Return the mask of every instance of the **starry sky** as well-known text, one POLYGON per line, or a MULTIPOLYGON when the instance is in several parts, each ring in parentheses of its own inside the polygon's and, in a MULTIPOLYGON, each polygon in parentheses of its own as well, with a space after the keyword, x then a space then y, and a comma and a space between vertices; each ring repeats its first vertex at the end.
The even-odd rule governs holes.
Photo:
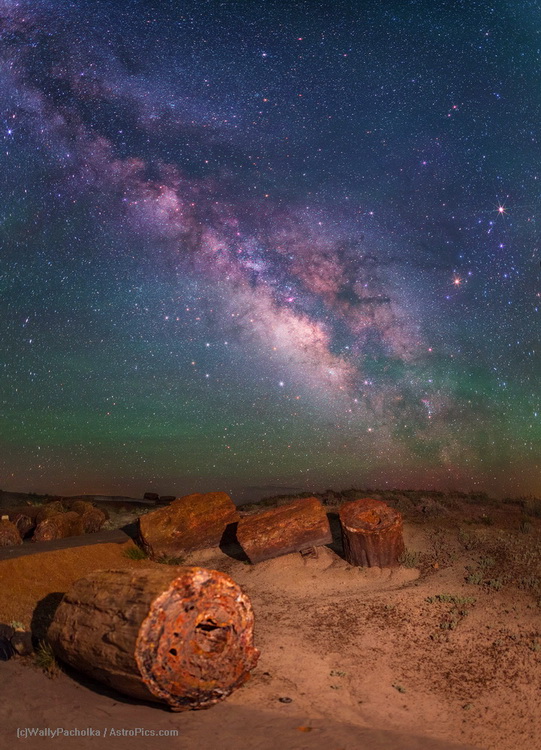
POLYGON ((168 494, 224 490, 240 501, 280 492, 356 486, 482 490, 497 494, 541 494, 541 227, 541 2, 454 0, 257 0, 0 0, 0 486, 3 490, 141 495, 145 490, 168 494))

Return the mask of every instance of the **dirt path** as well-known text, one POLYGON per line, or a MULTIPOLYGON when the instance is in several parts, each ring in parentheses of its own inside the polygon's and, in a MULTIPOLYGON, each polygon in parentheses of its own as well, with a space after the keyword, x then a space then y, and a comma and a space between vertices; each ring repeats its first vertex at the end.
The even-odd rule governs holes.
POLYGON ((49 552, 77 547, 84 547, 97 544, 114 543, 122 544, 129 541, 130 537, 127 533, 120 529, 115 529, 84 535, 51 541, 39 542, 25 541, 22 545, 18 545, 10 547, 0 547, 0 560, 10 560, 29 555, 45 552, 49 552))

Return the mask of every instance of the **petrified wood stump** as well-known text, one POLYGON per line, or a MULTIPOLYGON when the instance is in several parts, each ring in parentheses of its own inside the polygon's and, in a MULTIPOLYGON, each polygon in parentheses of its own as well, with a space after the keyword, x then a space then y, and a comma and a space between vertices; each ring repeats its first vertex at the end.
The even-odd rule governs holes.
POLYGON ((222 700, 247 680, 260 654, 253 644, 253 611, 249 598, 231 578, 223 573, 198 567, 169 567, 165 569, 132 569, 96 571, 74 583, 60 604, 48 632, 48 639, 58 657, 82 672, 126 694, 137 698, 167 703, 173 711, 206 708, 222 700))
POLYGON ((404 551, 404 545, 402 533, 402 518, 399 512, 391 508, 381 501, 370 498, 364 498, 346 503, 340 508, 339 513, 345 558, 352 565, 367 567, 391 567, 398 564, 398 559, 404 551))
POLYGON ((58 513, 47 518, 39 522, 33 534, 32 541, 49 541, 66 537, 82 535, 84 532, 82 517, 77 513, 73 511, 58 513))
POLYGON ((328 544, 333 540, 327 516, 321 502, 315 497, 298 499, 286 505, 267 510, 240 520, 237 529, 237 540, 251 562, 255 563, 310 547, 328 544))
POLYGON ((8 516, 6 515, 1 517, 0 522, 0 546, 9 546, 22 544, 22 537, 16 525, 10 521, 8 516))
POLYGON ((169 505, 146 514, 139 518, 139 532, 142 544, 151 558, 158 558, 162 556, 174 556, 185 551, 218 545, 228 524, 236 522, 239 518, 235 505, 227 494, 222 492, 201 494, 197 493, 176 499, 169 505))

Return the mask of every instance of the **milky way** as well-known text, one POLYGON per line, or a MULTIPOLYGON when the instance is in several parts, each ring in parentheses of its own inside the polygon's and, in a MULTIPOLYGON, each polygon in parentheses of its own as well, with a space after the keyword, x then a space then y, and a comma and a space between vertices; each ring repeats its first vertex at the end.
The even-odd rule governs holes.
POLYGON ((223 488, 240 498, 283 486, 315 489, 369 484, 527 492, 540 491, 540 286, 536 217, 539 206, 538 51, 529 5, 403 2, 367 3, 362 15, 354 3, 188 3, 4 2, 0 3, 2 47, 0 95, 3 115, 1 257, 3 366, 0 483, 4 489, 74 492, 177 492, 223 488))

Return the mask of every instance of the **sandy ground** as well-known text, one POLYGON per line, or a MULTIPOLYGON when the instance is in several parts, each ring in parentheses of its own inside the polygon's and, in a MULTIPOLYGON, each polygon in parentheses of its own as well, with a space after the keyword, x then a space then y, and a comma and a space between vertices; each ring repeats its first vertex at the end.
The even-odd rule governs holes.
MULTIPOLYGON (((169 748, 307 748, 334 750, 365 748, 402 750, 474 747, 486 750, 515 750, 517 743, 528 750, 541 747, 541 627, 539 603, 541 530, 535 518, 526 530, 518 528, 520 520, 509 508, 493 512, 489 526, 485 514, 460 512, 460 523, 450 515, 428 522, 406 522, 405 543, 416 566, 390 570, 352 568, 333 549, 320 548, 316 559, 290 555, 251 566, 214 549, 192 553, 185 561, 228 572, 250 595, 256 616, 255 640, 262 654, 250 681, 225 701, 209 710, 175 714, 155 706, 133 703, 69 672, 51 680, 21 657, 1 664, 0 733, 15 741, 17 727, 100 729, 179 729, 178 737, 166 739, 169 748)), ((121 551, 131 543, 98 545, 48 552, 0 562, 0 620, 18 620, 38 628, 40 604, 48 595, 61 593, 75 580, 90 569, 158 565, 144 560, 129 560, 121 551)), ((98 738, 99 747, 147 747, 165 740, 114 736, 98 738)), ((60 746, 97 747, 95 736, 56 739, 60 746)), ((43 737, 20 740, 28 747, 42 747, 43 737)))

